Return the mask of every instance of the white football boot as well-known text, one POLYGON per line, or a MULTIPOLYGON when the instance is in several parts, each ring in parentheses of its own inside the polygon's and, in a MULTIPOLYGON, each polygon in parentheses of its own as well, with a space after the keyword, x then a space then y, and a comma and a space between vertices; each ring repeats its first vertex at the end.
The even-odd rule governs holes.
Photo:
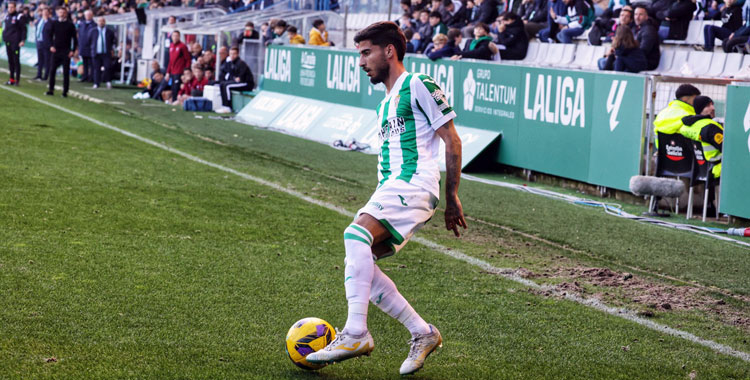
POLYGON ((442 347, 442 337, 437 328, 430 324, 429 325, 431 332, 427 334, 419 334, 410 340, 411 348, 407 358, 402 364, 400 368, 400 375, 408 375, 414 373, 423 367, 425 359, 438 347, 442 347))
POLYGON ((353 336, 343 332, 338 334, 332 342, 321 350, 311 353, 305 358, 308 362, 316 364, 326 363, 329 364, 338 362, 360 356, 365 355, 369 356, 374 348, 374 341, 369 331, 359 336, 353 336))

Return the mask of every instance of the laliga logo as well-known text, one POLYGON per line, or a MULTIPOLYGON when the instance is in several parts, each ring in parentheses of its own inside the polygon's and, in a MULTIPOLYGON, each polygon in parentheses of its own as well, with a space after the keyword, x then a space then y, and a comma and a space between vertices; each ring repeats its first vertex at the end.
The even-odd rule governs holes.
POLYGON ((473 75, 473 70, 469 69, 466 79, 464 81, 463 86, 464 96, 463 101, 464 109, 469 111, 473 110, 474 101, 474 97, 476 90, 476 82, 473 75))
POLYGON ((610 115, 610 119, 609 121, 610 127, 610 131, 614 131, 614 129, 618 126, 619 122, 617 118, 625 92, 626 87, 628 82, 623 80, 623 81, 614 80, 610 89, 606 105, 607 111, 610 115), (618 89, 618 83, 619 85, 619 92, 618 89))
MULTIPOLYGON (((744 130, 747 133, 750 129, 750 103, 748 103, 748 106, 743 120, 744 130)), ((748 138, 748 150, 750 153, 750 135, 748 138)))

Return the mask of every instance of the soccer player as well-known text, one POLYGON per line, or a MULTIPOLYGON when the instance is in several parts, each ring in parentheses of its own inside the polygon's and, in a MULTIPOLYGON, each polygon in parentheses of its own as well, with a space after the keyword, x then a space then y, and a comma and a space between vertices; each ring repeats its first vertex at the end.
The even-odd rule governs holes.
POLYGON ((359 65, 367 74, 373 84, 384 83, 387 91, 385 99, 378 105, 379 137, 382 144, 378 167, 379 185, 369 201, 357 214, 354 221, 343 233, 346 252, 344 285, 348 304, 348 317, 343 331, 326 347, 307 356, 306 360, 312 363, 332 363, 371 353, 374 347, 373 339, 367 328, 367 314, 369 301, 403 324, 412 334, 410 353, 399 370, 402 375, 414 373, 421 368, 427 356, 443 343, 441 334, 433 325, 426 323, 399 292, 393 282, 375 264, 375 260, 395 254, 433 215, 438 202, 440 173, 438 166, 440 139, 445 142, 446 163, 445 216, 446 228, 459 237, 459 227, 467 228, 458 194, 461 163, 461 142, 452 121, 456 116, 441 90, 430 76, 406 72, 403 63, 407 38, 394 22, 378 22, 358 32, 354 39, 360 54, 359 65))

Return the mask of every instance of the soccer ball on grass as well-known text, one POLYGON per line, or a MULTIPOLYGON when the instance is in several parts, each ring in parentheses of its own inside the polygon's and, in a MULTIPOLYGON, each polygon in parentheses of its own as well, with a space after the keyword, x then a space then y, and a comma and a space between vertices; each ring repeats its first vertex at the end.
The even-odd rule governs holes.
POLYGON ((336 332, 330 324, 324 320, 317 318, 312 317, 302 319, 296 322, 289 330, 286 337, 286 352, 294 364, 301 368, 308 370, 314 370, 322 368, 326 364, 313 364, 305 360, 306 356, 323 348, 335 339, 336 332))

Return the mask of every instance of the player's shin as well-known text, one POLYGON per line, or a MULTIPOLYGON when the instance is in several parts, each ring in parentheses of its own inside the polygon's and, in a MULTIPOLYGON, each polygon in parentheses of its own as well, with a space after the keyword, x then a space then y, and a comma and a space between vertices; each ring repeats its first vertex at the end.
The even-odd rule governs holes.
POLYGON ((367 332, 367 314, 373 275, 374 263, 372 255, 372 236, 367 230, 353 223, 345 230, 344 239, 346 252, 345 279, 345 288, 348 305, 348 318, 343 331, 354 336, 358 336, 367 332))
POLYGON ((430 332, 429 326, 411 306, 408 302, 399 292, 394 282, 378 268, 375 264, 371 291, 370 294, 370 300, 384 312, 402 323, 410 332, 414 337, 418 334, 426 334, 430 332))

